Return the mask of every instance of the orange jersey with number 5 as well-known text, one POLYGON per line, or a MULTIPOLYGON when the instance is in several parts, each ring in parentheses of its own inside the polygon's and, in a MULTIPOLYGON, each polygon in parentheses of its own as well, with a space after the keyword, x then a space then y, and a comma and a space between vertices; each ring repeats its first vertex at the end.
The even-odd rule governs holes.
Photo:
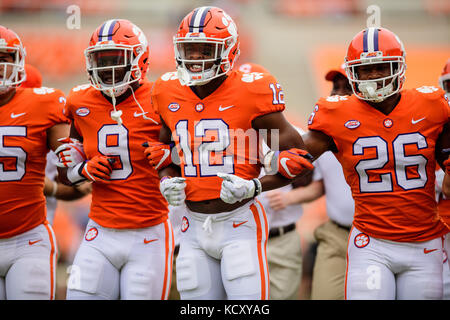
POLYGON ((333 96, 319 100, 308 121, 309 129, 321 131, 333 139, 338 150, 335 154, 342 166, 346 180, 351 188, 355 204, 354 226, 368 235, 383 239, 406 242, 431 240, 448 232, 438 217, 434 191, 435 183, 435 149, 436 141, 444 126, 449 121, 450 111, 449 104, 441 88, 425 87, 402 91, 400 101, 391 113, 386 115, 354 96, 333 96))
POLYGON ((8 238, 27 231, 46 221, 46 205, 43 190, 45 174, 46 156, 49 150, 47 142, 47 130, 55 125, 62 123, 69 123, 69 119, 64 115, 65 96, 63 92, 56 89, 42 87, 44 88, 17 88, 14 97, 6 104, 0 107, 0 211, 0 238, 8 238))
POLYGON ((67 99, 67 110, 69 118, 73 119, 73 124, 78 132, 82 136, 84 150, 88 159, 98 155, 112 156, 116 161, 113 165, 113 170, 109 181, 100 180, 93 183, 92 200, 89 217, 104 227, 122 229, 128 228, 132 229, 148 227, 166 221, 168 212, 167 203, 159 191, 159 178, 157 172, 149 165, 144 153, 143 141, 157 141, 160 128, 159 117, 154 113, 150 103, 150 91, 152 83, 146 82, 135 91, 135 96, 144 111, 140 109, 132 95, 117 105, 117 109, 122 111, 122 125, 111 119, 112 104, 98 91, 89 85, 83 85, 73 88, 67 99))
POLYGON ((181 86, 175 72, 164 74, 155 84, 152 94, 152 102, 155 109, 160 115, 172 133, 172 137, 180 154, 182 176, 186 178, 186 199, 192 201, 199 201, 219 198, 222 179, 216 176, 218 172, 234 174, 246 179, 251 179, 259 176, 261 165, 259 161, 260 157, 261 140, 259 134, 265 134, 252 129, 252 121, 257 117, 270 113, 283 111, 285 108, 283 91, 273 76, 267 73, 243 73, 239 71, 232 71, 224 82, 213 93, 201 100, 188 86, 181 86))

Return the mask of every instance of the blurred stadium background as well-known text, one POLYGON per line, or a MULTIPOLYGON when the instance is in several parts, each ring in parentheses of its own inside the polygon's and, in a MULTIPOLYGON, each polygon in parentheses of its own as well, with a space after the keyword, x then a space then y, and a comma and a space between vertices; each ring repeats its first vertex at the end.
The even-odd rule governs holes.
MULTIPOLYGON (((329 69, 338 67, 343 61, 348 43, 356 33, 366 27, 368 16, 366 10, 369 5, 377 5, 381 10, 381 25, 393 31, 403 40, 407 54, 407 73, 406 88, 422 85, 438 85, 438 78, 445 63, 450 56, 450 0, 230 0, 226 1, 162 0, 0 0, 0 23, 15 30, 22 39, 27 51, 27 62, 37 67, 42 73, 45 86, 58 88, 67 93, 73 86, 87 82, 83 51, 87 46, 91 34, 103 21, 113 18, 125 18, 140 26, 149 39, 150 47, 150 80, 154 80, 165 72, 174 70, 172 38, 182 17, 196 7, 206 5, 222 7, 233 17, 238 26, 241 39, 241 55, 237 63, 254 62, 265 66, 283 86, 289 119, 294 123, 305 127, 307 117, 319 96, 328 94, 332 84, 325 81, 324 76, 329 69), (80 9, 80 28, 68 28, 67 23, 74 11, 66 12, 72 4, 80 9)), ((66 268, 70 263, 83 233, 90 197, 76 202, 60 202, 55 220, 55 227, 60 249, 60 270, 58 299, 64 298, 65 290, 66 268)), ((309 244, 314 242, 311 231, 326 218, 323 199, 307 206, 299 225, 305 250, 304 277, 300 297, 308 299, 309 265, 313 259, 309 257, 309 244)))

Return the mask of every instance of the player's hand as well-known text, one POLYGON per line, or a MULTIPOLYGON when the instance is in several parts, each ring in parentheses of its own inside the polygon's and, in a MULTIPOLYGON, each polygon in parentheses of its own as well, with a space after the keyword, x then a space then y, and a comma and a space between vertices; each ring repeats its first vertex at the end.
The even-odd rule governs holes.
POLYGON ((160 179, 160 189, 161 193, 170 205, 175 206, 179 206, 183 204, 186 197, 184 188, 185 189, 186 185, 185 180, 187 179, 180 177, 176 177, 172 178, 172 177, 167 176, 160 179))
POLYGON ((160 142, 146 142, 142 144, 145 148, 144 153, 148 160, 150 165, 156 170, 160 170, 166 167, 172 163, 171 154, 171 146, 160 142))
POLYGON ((313 170, 315 166, 311 163, 313 160, 313 156, 303 149, 293 148, 288 150, 284 150, 278 153, 273 152, 269 160, 264 159, 265 165, 269 165, 269 168, 273 167, 272 163, 276 159, 276 165, 278 172, 286 178, 292 179, 306 170, 313 170))
POLYGON ((261 190, 261 184, 258 179, 248 180, 239 177, 235 175, 224 173, 218 172, 217 176, 223 179, 220 194, 220 198, 225 202, 231 204, 241 201, 245 199, 252 198, 260 194, 261 190))
POLYGON ((82 169, 81 174, 87 179, 94 182, 100 180, 109 180, 113 169, 112 166, 115 160, 102 155, 96 155, 92 159, 85 161, 84 165, 82 169))
POLYGON ((61 138, 57 140, 64 143, 61 145, 54 151, 57 156, 59 160, 56 165, 59 167, 64 167, 68 168, 73 166, 86 160, 86 156, 84 152, 83 144, 76 139, 67 137, 65 138, 61 138))
POLYGON ((445 167, 445 171, 447 175, 450 175, 450 155, 449 158, 443 162, 443 163, 445 167))
POLYGON ((279 211, 287 207, 288 205, 287 198, 286 200, 287 193, 283 192, 279 190, 272 190, 266 193, 267 200, 268 198, 269 206, 275 211, 279 211))

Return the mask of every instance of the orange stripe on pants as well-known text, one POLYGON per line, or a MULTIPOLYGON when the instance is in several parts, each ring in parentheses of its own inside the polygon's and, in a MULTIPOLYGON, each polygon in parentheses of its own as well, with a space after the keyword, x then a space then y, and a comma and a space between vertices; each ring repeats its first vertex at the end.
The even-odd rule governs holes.
MULTIPOLYGON (((256 223, 257 229, 257 245, 258 259, 260 271, 261 285, 261 300, 267 300, 268 296, 268 292, 266 292, 266 280, 267 276, 264 268, 265 264, 267 267, 267 256, 265 255, 266 258, 264 260, 261 245, 263 233, 262 226, 258 211, 258 210, 253 203, 250 207, 251 210, 256 223)), ((266 219, 264 216, 265 224, 265 234, 267 235, 267 223, 266 219)), ((264 250, 266 250, 267 242, 267 236, 264 243, 264 250)), ((265 215, 263 209, 263 215, 265 215)))
POLYGON ((174 246, 173 233, 168 221, 167 219, 164 223, 165 233, 165 258, 164 279, 161 300, 168 300, 168 293, 170 290, 171 283, 172 267, 172 263, 174 246), (172 241, 169 241, 171 237, 172 241))
POLYGON ((51 246, 50 259, 50 300, 54 300, 55 298, 55 258, 56 250, 55 241, 53 236, 53 232, 48 224, 47 220, 44 224, 45 228, 46 228, 48 233, 51 246))

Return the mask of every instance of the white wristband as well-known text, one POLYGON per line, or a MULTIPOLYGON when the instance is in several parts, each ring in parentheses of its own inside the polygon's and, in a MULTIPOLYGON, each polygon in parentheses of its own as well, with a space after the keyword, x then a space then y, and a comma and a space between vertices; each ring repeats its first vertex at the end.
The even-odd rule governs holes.
POLYGON ((84 176, 80 175, 82 174, 80 173, 85 163, 86 162, 82 162, 72 167, 68 168, 67 173, 67 179, 73 184, 78 184, 86 180, 87 180, 84 176))

